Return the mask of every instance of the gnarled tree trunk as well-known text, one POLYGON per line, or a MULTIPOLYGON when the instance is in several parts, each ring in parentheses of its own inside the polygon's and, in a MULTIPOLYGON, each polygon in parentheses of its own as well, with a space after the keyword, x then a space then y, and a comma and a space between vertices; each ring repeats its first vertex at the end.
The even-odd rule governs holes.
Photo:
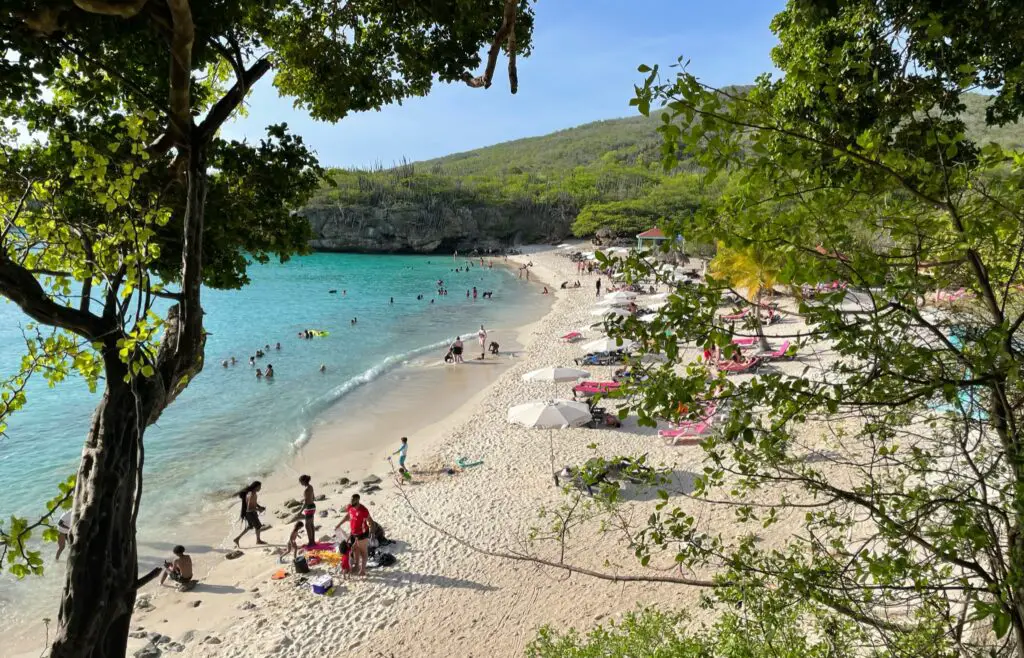
POLYGON ((117 347, 105 350, 107 387, 93 418, 79 469, 74 507, 74 523, 71 530, 66 582, 60 608, 58 632, 51 651, 51 658, 124 657, 135 596, 135 583, 138 577, 135 529, 135 506, 140 474, 140 453, 145 411, 133 392, 131 384, 124 382, 125 366, 118 361, 117 347))

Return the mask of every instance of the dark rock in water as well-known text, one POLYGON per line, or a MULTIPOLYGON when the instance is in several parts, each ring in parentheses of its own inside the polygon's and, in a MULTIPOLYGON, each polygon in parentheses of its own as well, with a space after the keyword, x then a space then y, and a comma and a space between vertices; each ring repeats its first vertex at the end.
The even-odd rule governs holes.
POLYGON ((314 499, 316 501, 322 501, 326 500, 326 495, 324 494, 319 494, 321 495, 316 495, 314 499))
POLYGON ((382 478, 374 474, 362 480, 363 485, 377 484, 381 482, 382 478))
POLYGON ((229 560, 233 560, 238 558, 244 555, 243 551, 235 549, 229 552, 225 555, 225 559, 229 560))

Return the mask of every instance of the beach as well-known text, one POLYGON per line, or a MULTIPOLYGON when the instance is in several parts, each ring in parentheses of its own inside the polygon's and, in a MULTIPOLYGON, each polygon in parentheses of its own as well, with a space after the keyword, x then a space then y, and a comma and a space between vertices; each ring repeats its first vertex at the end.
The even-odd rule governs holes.
MULTIPOLYGON (((534 399, 571 397, 571 385, 523 382, 522 374, 546 366, 570 366, 582 353, 579 344, 566 344, 559 337, 593 322, 594 275, 577 275, 575 265, 554 248, 533 248, 509 260, 532 264, 531 277, 550 289, 553 303, 544 317, 501 339, 502 345, 515 344, 515 354, 459 366, 430 366, 417 391, 380 399, 379 387, 366 404, 384 403, 375 414, 351 421, 342 417, 325 421, 293 460, 263 477, 267 547, 255 547, 252 532, 242 538, 242 557, 226 560, 234 529, 225 526, 238 508, 237 499, 223 501, 215 521, 198 521, 184 534, 207 539, 187 546, 195 558, 199 585, 189 593, 151 583, 141 590, 128 653, 144 648, 154 637, 163 651, 189 656, 347 656, 519 656, 541 626, 587 628, 647 604, 670 604, 673 609, 696 609, 700 589, 678 585, 603 580, 525 561, 485 555, 475 549, 561 560, 573 566, 621 576, 645 572, 617 534, 583 524, 564 543, 527 541, 532 531, 548 529, 552 516, 540 517, 541 510, 555 511, 567 499, 553 480, 553 472, 597 455, 647 454, 649 464, 671 467, 670 493, 687 495, 704 456, 699 446, 670 447, 629 417, 620 429, 532 430, 507 423, 507 408, 534 399), (318 596, 292 573, 280 581, 270 578, 281 566, 275 555, 288 538, 284 502, 301 496, 298 474, 309 473, 327 516, 317 517, 318 535, 331 535, 344 506, 363 480, 381 478, 379 488, 362 499, 395 544, 385 548, 397 557, 397 565, 337 581, 333 596, 318 596), (402 483, 385 457, 399 447, 399 436, 409 436, 410 483, 402 483), (559 289, 561 281, 581 279, 582 288, 559 289), (464 469, 454 467, 460 458, 483 463, 464 469)), ((656 503, 650 492, 628 502, 632 514, 643 520, 656 503)), ((592 380, 610 379, 613 367, 588 367, 592 380)), ((671 569, 671 554, 654 558, 652 568, 671 569)), ((701 522, 715 525, 725 514, 708 509, 701 522)), ((39 646, 20 645, 26 655, 38 655, 39 646)), ((473 355, 474 342, 467 341, 467 356, 473 355)), ((772 532, 788 532, 784 521, 772 532)))

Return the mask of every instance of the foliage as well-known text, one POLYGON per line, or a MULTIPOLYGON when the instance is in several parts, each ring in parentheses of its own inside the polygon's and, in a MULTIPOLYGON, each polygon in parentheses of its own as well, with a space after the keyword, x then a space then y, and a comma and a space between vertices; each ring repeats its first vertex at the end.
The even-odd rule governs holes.
MULTIPOLYGON (((56 384, 73 370, 105 388, 87 436, 75 491, 65 596, 52 657, 123 655, 138 579, 135 526, 141 489, 144 432, 203 368, 204 344, 202 286, 234 288, 245 284, 247 262, 281 258, 305 249, 310 227, 296 211, 318 184, 322 172, 301 139, 274 125, 257 145, 220 138, 219 128, 238 110, 254 84, 273 70, 277 87, 318 118, 329 120, 427 93, 436 79, 489 87, 499 52, 508 55, 511 88, 515 92, 515 57, 530 53, 533 17, 531 0, 463 0, 453 3, 395 3, 382 0, 343 4, 285 0, 233 0, 203 4, 183 0, 99 1, 67 3, 30 2, 17 11, 0 12, 0 51, 15 54, 0 61, 0 290, 38 324, 55 330, 26 335, 29 353, 22 370, 4 383, 0 420, 25 404, 24 383, 38 371, 56 384), (491 45, 484 75, 474 76, 483 45, 491 45), (160 297, 173 301, 165 316, 153 312, 160 297)), ((13 518, 0 536, 7 568, 21 575, 42 569, 38 554, 24 543, 55 511, 52 506, 37 523, 13 518)))
POLYGON ((744 610, 726 609, 711 627, 695 627, 686 614, 664 612, 654 607, 626 614, 620 622, 612 622, 589 631, 584 637, 574 630, 562 634, 549 627, 541 628, 537 638, 525 649, 528 658, 626 658, 632 656, 651 658, 750 658, 768 656, 779 658, 827 658, 856 655, 858 635, 852 625, 834 616, 819 616, 807 606, 798 602, 772 603, 753 596, 743 598, 744 610))
MULTIPOLYGON (((771 54, 783 77, 764 76, 740 94, 706 86, 681 61, 666 80, 658 68, 640 67, 646 78, 633 102, 642 113, 664 111, 662 165, 671 172, 684 157, 722 187, 720 198, 704 203, 691 218, 661 227, 690 241, 720 242, 728 253, 770 257, 780 285, 804 286, 841 279, 850 287, 787 303, 792 318, 775 329, 773 339, 796 341, 798 361, 771 364, 752 377, 727 377, 697 364, 637 367, 648 376, 617 393, 643 424, 694 416, 711 400, 719 405, 713 431, 701 443, 705 461, 691 498, 672 498, 665 490, 653 514, 624 534, 643 566, 678 564, 680 585, 691 570, 714 575, 705 587, 742 582, 854 623, 863 640, 857 653, 891 655, 1023 656, 1024 647, 1024 414, 1021 255, 1024 251, 1024 153, 1007 144, 985 143, 966 131, 971 91, 987 90, 986 121, 990 126, 1018 120, 1024 109, 1016 82, 1024 73, 1017 31, 1024 28, 1024 13, 1016 6, 919 0, 791 1, 771 24, 780 42, 771 54), (773 541, 762 544, 751 537, 774 527, 773 541), (947 301, 949 291, 962 288, 957 305, 947 301), (711 510, 732 510, 733 524, 711 510)), ((677 287, 657 321, 647 324, 626 318, 612 333, 676 360, 686 347, 728 346, 734 335, 717 317, 724 289, 712 278, 703 285, 677 287)), ((650 266, 634 256, 626 263, 635 279, 651 275, 650 266)))

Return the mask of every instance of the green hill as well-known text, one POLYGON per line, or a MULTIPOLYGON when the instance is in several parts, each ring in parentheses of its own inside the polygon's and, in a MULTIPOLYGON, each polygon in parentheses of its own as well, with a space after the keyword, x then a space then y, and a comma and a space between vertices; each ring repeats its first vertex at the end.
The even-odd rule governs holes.
MULTIPOLYGON (((660 168, 659 118, 639 116, 591 123, 545 135, 515 140, 431 160, 371 171, 335 169, 329 172, 334 185, 324 187, 307 208, 313 219, 316 248, 375 250, 409 250, 462 249, 531 241, 560 240, 571 232, 581 237, 604 227, 626 236, 649 228, 665 218, 684 217, 716 190, 703 189, 697 173, 683 169, 668 175, 660 168), (415 242, 402 239, 403 232, 417 235, 415 242)), ((1024 146, 1024 127, 1017 125, 994 127, 984 125, 985 96, 968 95, 964 120, 969 134, 980 142, 995 141, 1010 147, 1024 146)))

